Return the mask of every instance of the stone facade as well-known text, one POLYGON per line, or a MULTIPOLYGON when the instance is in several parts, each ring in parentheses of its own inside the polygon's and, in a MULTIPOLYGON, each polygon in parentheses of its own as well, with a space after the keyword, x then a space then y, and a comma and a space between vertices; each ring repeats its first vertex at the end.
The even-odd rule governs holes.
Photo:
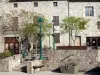
MULTIPOLYGON (((65 16, 68 16, 68 2, 63 0, 61 1, 37 1, 38 3, 38 7, 34 7, 34 1, 24 2, 6 2, 9 0, 1 0, 0 7, 0 16, 4 15, 4 13, 11 13, 11 11, 17 12, 13 15, 16 16, 18 16, 18 12, 19 14, 21 9, 28 11, 37 12, 35 13, 43 14, 47 20, 51 23, 52 23, 53 17, 54 16, 59 16, 59 22, 61 23, 63 18, 65 18, 65 16), (58 6, 54 7, 56 6, 53 6, 53 2, 57 2, 58 4, 58 6), (14 7, 14 3, 17 3, 18 5, 18 7, 14 7)), ((86 37, 94 37, 100 35, 100 33, 99 29, 98 29, 96 24, 98 20, 100 20, 98 17, 100 14, 100 2, 70 2, 69 5, 69 16, 73 16, 82 17, 87 19, 91 19, 90 20, 88 24, 88 29, 85 30, 79 33, 78 36, 81 36, 81 45, 85 46, 86 44, 86 37), (85 6, 93 6, 94 8, 94 16, 85 16, 85 6)), ((68 34, 63 34, 65 35, 61 35, 60 38, 60 43, 57 43, 56 46, 65 45, 66 47, 69 43, 69 41, 68 38, 69 40, 68 34)), ((4 35, 6 36, 1 37, 3 36, 0 36, 0 51, 3 52, 4 48, 4 38, 2 37, 13 37, 16 35, 4 35)), ((53 44, 52 38, 54 37, 50 36, 50 43, 49 40, 48 36, 43 42, 43 45, 45 45, 49 46, 49 42, 51 47, 52 47, 52 42, 53 44)), ((55 26, 55 33, 59 33, 60 31, 60 26, 55 26)), ((19 22, 19 26, 21 22, 21 21, 22 20, 17 21, 19 22)), ((52 35, 52 30, 50 32, 52 35)))
POLYGON ((49 51, 48 50, 47 55, 49 59, 48 61, 45 61, 45 65, 46 63, 44 70, 46 69, 49 70, 53 70, 63 65, 65 65, 69 63, 73 63, 73 62, 78 64, 79 70, 80 71, 86 71, 91 69, 97 66, 98 66, 98 59, 97 61, 98 55, 98 51, 96 50, 57 50, 53 51, 49 51))

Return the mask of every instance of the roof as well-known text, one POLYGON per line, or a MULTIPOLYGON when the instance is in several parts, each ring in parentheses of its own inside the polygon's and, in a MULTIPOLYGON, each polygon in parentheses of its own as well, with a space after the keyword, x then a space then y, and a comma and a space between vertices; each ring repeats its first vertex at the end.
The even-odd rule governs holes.
MULTIPOLYGON (((65 0, 9 0, 9 2, 23 2, 36 1, 67 1, 69 0, 65 0)), ((70 2, 100 2, 100 0, 70 0, 68 1, 70 2)))

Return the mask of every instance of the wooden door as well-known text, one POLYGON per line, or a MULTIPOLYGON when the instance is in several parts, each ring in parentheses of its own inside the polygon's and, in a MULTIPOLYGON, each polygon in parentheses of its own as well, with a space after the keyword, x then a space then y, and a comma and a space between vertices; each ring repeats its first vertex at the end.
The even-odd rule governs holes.
POLYGON ((18 38, 14 37, 6 37, 4 38, 5 40, 5 50, 9 50, 14 52, 14 54, 19 54, 19 44, 18 39, 20 38, 16 37, 18 38))
POLYGON ((76 36, 75 39, 75 46, 81 46, 81 36, 76 36))

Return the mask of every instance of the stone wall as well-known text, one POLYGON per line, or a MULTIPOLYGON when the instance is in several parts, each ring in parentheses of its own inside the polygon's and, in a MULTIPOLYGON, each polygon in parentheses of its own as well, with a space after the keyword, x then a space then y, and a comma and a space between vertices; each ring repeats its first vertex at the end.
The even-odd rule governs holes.
POLYGON ((97 58, 98 54, 98 50, 57 50, 53 51, 55 50, 51 51, 50 50, 46 53, 49 59, 48 60, 48 61, 45 62, 45 69, 49 70, 53 70, 61 66, 62 65, 72 62, 77 63, 79 66, 79 71, 86 71, 91 69, 97 66, 98 64, 97 58))
POLYGON ((7 72, 12 71, 13 68, 19 64, 20 64, 21 55, 19 54, 17 55, 12 56, 14 57, 10 57, 3 59, 0 60, 0 72, 7 72))

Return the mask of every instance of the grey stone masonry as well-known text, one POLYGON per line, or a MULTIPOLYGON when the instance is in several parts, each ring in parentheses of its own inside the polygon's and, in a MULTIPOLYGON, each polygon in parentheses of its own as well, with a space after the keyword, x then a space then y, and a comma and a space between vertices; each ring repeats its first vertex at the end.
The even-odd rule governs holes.
POLYGON ((12 71, 12 69, 16 66, 20 64, 21 59, 21 55, 19 54, 17 55, 15 55, 12 57, 5 58, 0 60, 0 72, 8 72, 12 71))
POLYGON ((47 53, 48 59, 49 60, 44 62, 45 64, 45 68, 44 66, 43 70, 53 70, 63 65, 65 65, 69 63, 74 63, 80 65, 78 67, 80 72, 81 71, 86 71, 91 69, 97 66, 98 66, 97 55, 98 57, 98 50, 51 50, 50 52, 50 49, 47 53))

